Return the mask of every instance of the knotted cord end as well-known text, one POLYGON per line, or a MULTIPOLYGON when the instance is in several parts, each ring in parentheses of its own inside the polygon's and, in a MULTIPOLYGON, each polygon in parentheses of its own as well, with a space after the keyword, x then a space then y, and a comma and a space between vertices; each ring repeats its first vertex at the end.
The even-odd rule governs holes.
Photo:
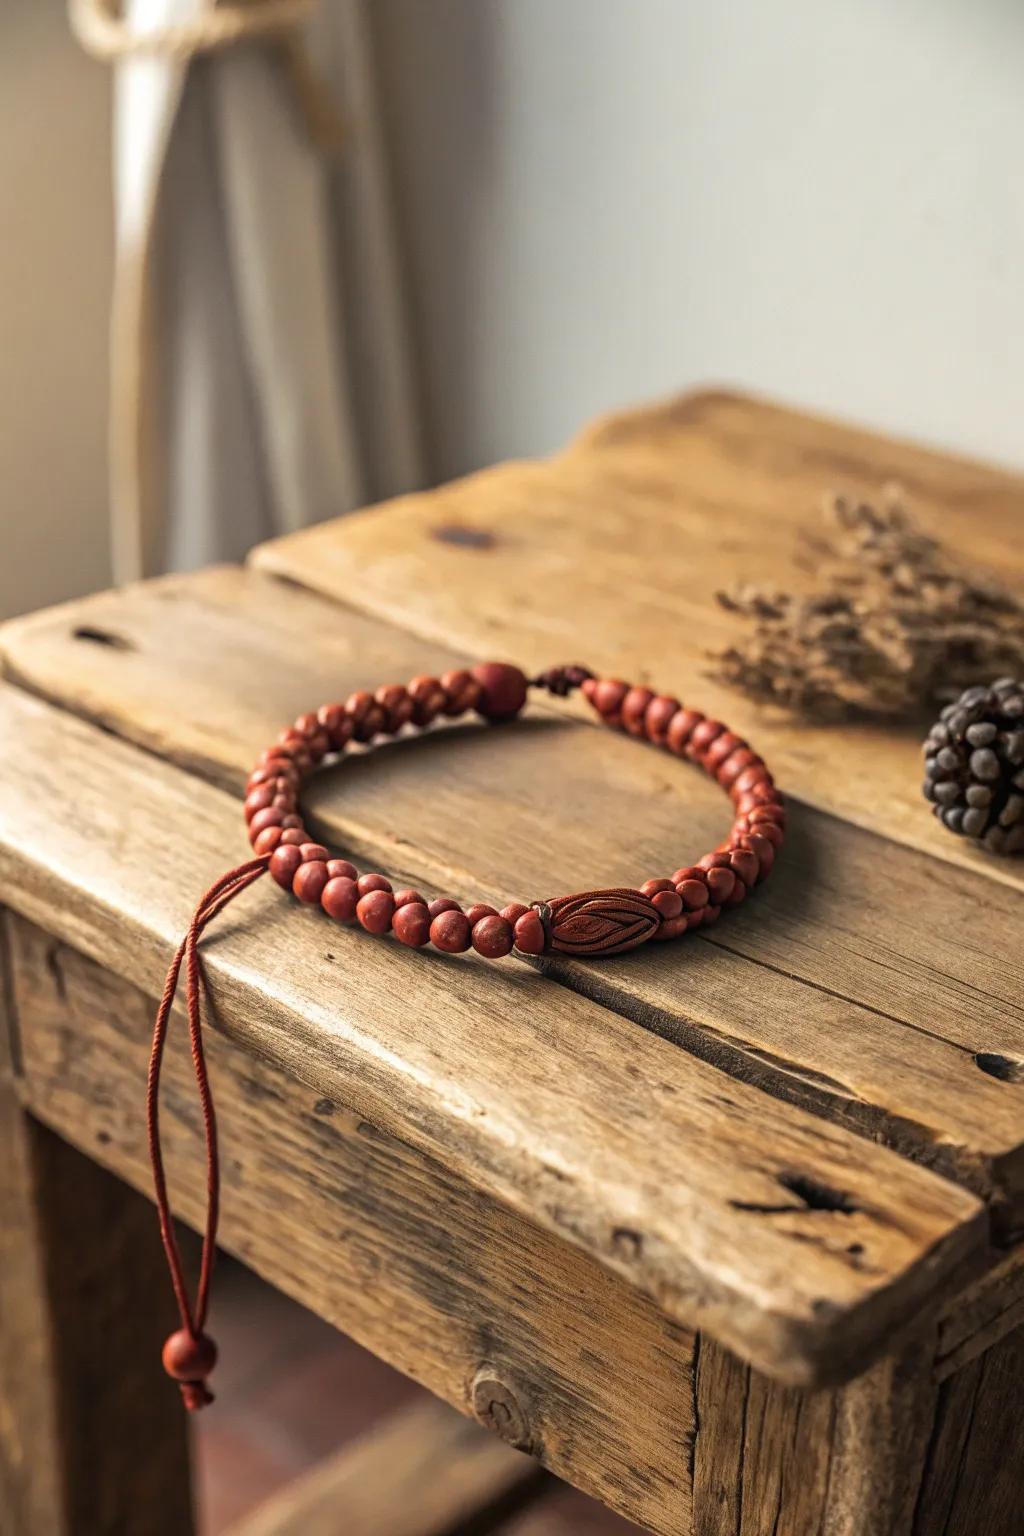
POLYGON ((195 1381, 179 1383, 183 1404, 186 1410, 190 1412, 197 1412, 214 1402, 214 1396, 203 1381, 195 1381))

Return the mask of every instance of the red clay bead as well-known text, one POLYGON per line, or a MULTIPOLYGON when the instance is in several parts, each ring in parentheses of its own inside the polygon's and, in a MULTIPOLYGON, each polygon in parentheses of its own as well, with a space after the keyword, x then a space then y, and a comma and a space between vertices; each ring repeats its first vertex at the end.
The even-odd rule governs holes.
POLYGON ((410 902, 396 907, 392 921, 392 929, 395 936, 401 943, 411 947, 421 947, 427 944, 430 937, 431 919, 426 905, 421 902, 410 902))
POLYGON ((244 801, 243 809, 247 823, 258 812, 271 806, 275 796, 276 791, 270 782, 260 786, 248 794, 244 801))
POLYGON ((704 755, 704 765, 710 771, 714 771, 736 750, 743 749, 746 745, 741 738, 734 733, 726 729, 713 742, 704 755))
POLYGON ((696 910, 708 904, 709 898, 708 886, 701 880, 693 879, 681 882, 677 889, 683 904, 688 911, 696 910))
POLYGON ((282 774, 290 771, 301 775, 301 768, 295 757, 309 756, 300 745, 285 746, 280 742, 276 742, 262 753, 259 761, 261 766, 276 774, 282 774))
POLYGON ((767 769, 762 760, 756 758, 755 761, 747 764, 732 783, 731 788, 734 795, 738 796, 747 794, 763 783, 770 782, 770 776, 767 769))
POLYGON ((700 879, 702 875, 702 870, 700 866, 687 866, 676 870, 671 878, 673 889, 687 879, 700 879))
POLYGON ((750 830, 765 838, 777 849, 781 847, 784 841, 784 833, 782 828, 773 821, 762 820, 758 818, 750 820, 750 830))
POLYGON ((689 739, 689 750, 697 755, 703 755, 712 742, 726 729, 720 721, 705 719, 696 725, 689 739))
POLYGON ((334 703, 322 706, 317 712, 317 719, 320 726, 327 734, 335 750, 341 750, 351 738, 351 721, 342 703, 334 703))
POLYGON ((646 710, 644 719, 645 731, 649 740, 662 746, 666 741, 669 725, 680 708, 679 701, 673 697, 661 695, 652 699, 646 710))
POLYGON ((640 686, 630 687, 623 700, 621 707, 622 726, 632 735, 641 736, 645 734, 645 713, 654 696, 651 689, 640 686))
POLYGON ((321 893, 320 900, 323 909, 332 918, 338 921, 349 922, 355 918, 357 901, 359 896, 355 881, 345 876, 335 876, 328 879, 321 893))
POLYGON ((745 900, 747 893, 747 886, 742 878, 736 878, 733 890, 729 898, 728 897, 722 904, 729 907, 739 906, 745 900))
POLYGON ((356 881, 358 873, 356 868, 350 861, 341 859, 328 859, 327 864, 329 878, 345 878, 356 881))
POLYGON ((484 903, 475 903, 466 909, 466 915, 472 927, 484 917, 498 915, 496 909, 488 904, 484 903))
POLYGON ((364 744, 370 742, 375 736, 385 733, 387 729, 387 718, 383 709, 375 703, 360 719, 353 722, 353 739, 364 744))
POLYGON ((725 789, 730 790, 741 776, 756 760, 756 756, 750 748, 742 747, 732 753, 721 762, 715 775, 718 783, 725 789))
POLYGON ((712 902, 720 904, 730 896, 736 882, 736 875, 732 869, 716 867, 707 871, 707 884, 712 902))
POLYGON ((395 734, 412 719, 414 704, 406 688, 399 684, 383 685, 376 690, 375 699, 386 715, 386 727, 389 733, 395 734))
POLYGON ((646 881, 638 888, 641 894, 651 897, 659 891, 671 891, 675 889, 675 881, 665 878, 654 878, 646 881))
POLYGON ((528 686, 526 676, 518 667, 504 663, 489 662, 476 665, 471 669, 473 676, 480 686, 480 696, 475 705, 476 710, 485 718, 493 722, 509 720, 519 713, 526 703, 528 686))
POLYGON ((173 1332, 167 1339, 162 1349, 162 1363, 167 1375, 177 1382, 203 1381, 210 1375, 217 1361, 217 1349, 212 1339, 203 1333, 195 1335, 185 1328, 173 1332))
POLYGON ((592 703, 603 717, 620 717, 622 704, 629 690, 629 684, 617 679, 602 679, 597 682, 592 695, 592 703))
POLYGON ((485 915, 472 924, 471 941, 475 950, 484 957, 491 959, 505 957, 513 947, 513 926, 495 912, 485 915))
POLYGON ((683 913, 663 921, 651 936, 655 941, 665 941, 676 937, 686 932, 689 925, 689 919, 687 914, 683 913))
POLYGON ((718 867, 730 867, 729 857, 727 853, 722 851, 716 851, 703 856, 698 861, 698 866, 701 870, 706 871, 718 867))
POLYGON ((522 903, 514 902, 502 907, 500 915, 514 926, 518 919, 529 911, 529 907, 522 903))
POLYGON ((269 867, 270 872, 275 881, 285 890, 291 891, 294 875, 303 862, 299 848, 289 844, 279 846, 272 855, 269 867))
POLYGON ((246 795, 266 784, 271 783, 279 776, 275 767, 263 766, 253 770, 246 782, 246 795))
POLYGON ((786 807, 779 801, 761 801, 755 800, 749 809, 757 820, 768 820, 773 821, 779 826, 784 827, 787 820, 787 814, 786 807))
MULTIPOLYGON (((283 816, 281 823, 282 828, 286 830, 301 830, 303 825, 301 818, 297 813, 290 813, 283 816)), ((308 834, 304 834, 307 841, 308 841, 308 834)))
POLYGON ((481 693, 481 683, 465 669, 454 669, 443 674, 440 681, 445 691, 446 701, 443 712, 450 717, 456 717, 475 707, 481 693))
POLYGON ((327 865, 323 860, 304 861, 295 872, 291 891, 301 901, 308 904, 319 904, 324 889, 328 881, 327 865))
POLYGON ((308 842, 308 834, 301 824, 282 829, 279 846, 290 845, 299 848, 308 842))
POLYGON ((537 955, 544 952, 547 944, 547 936, 542 920, 536 911, 529 909, 517 918, 514 925, 514 939, 515 947, 525 954, 537 955))
POLYGON ((703 721, 704 717, 700 712, 682 707, 670 722, 666 735, 666 746, 675 754, 682 755, 696 726, 703 721))
POLYGON ((759 871, 758 861, 755 854, 744 848, 738 848, 730 852, 729 861, 731 866, 745 885, 752 886, 756 881, 759 871))
POLYGON ((419 892, 411 888, 406 888, 394 893, 394 900, 396 909, 409 904, 418 904, 426 906, 425 900, 419 892))
POLYGON ((447 695, 438 678, 428 675, 418 675, 409 682, 408 692, 413 701, 413 712, 412 719, 417 726, 423 727, 433 722, 445 708, 447 703, 447 695))
POLYGON ((307 841, 300 845, 303 862, 327 862, 329 855, 329 851, 324 845, 311 841, 307 841))
POLYGON ((765 878, 772 868, 775 850, 770 842, 756 833, 751 832, 744 835, 740 840, 740 846, 753 852, 758 861, 759 867, 759 879, 765 878))
POLYGON ((470 925, 464 912, 449 909, 443 911, 433 918, 430 928, 430 939, 436 948, 448 953, 456 953, 465 951, 470 947, 471 939, 470 925))
POLYGON ((267 827, 282 825, 286 813, 282 810, 271 805, 255 812, 249 820, 249 838, 254 838, 267 827))
POLYGON ((652 901, 664 920, 674 919, 681 913, 683 904, 681 896, 673 889, 662 889, 653 894, 652 901))
POLYGON ((357 884, 360 896, 376 891, 392 894, 392 884, 382 875, 378 873, 368 873, 358 877, 357 884))
POLYGON ((268 853, 272 853, 278 846, 284 834, 284 830, 279 827, 269 827, 264 829, 258 834, 253 842, 254 853, 261 856, 268 853))
POLYGON ((350 694, 346 700, 344 706, 345 712, 353 726, 360 723, 375 705, 373 694, 364 689, 359 689, 350 694))
POLYGON ((461 911, 461 905, 452 897, 440 897, 428 902, 428 912, 432 919, 444 911, 461 911))
POLYGON ((391 926, 394 909, 394 901, 390 890, 375 888, 360 897, 356 909, 357 918, 364 929, 371 933, 380 935, 388 931, 391 926))

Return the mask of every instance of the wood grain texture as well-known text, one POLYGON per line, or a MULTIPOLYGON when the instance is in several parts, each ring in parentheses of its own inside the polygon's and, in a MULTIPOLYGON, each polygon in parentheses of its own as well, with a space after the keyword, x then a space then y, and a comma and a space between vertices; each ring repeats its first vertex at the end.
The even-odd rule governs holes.
POLYGON ((935 1341, 927 1335, 880 1361, 836 1395, 836 1409, 830 1457, 825 1527, 826 1536, 903 1536, 910 1528, 926 1463, 936 1394, 930 1371, 935 1341))
MULTIPOLYGON (((417 1152, 215 1034, 209 1043, 226 1146, 225 1246, 274 1283, 467 1412, 497 1425, 559 1474, 662 1536, 808 1536, 908 1536, 909 1508, 920 1501, 915 1536, 947 1536, 943 1519, 957 1507, 956 1536, 1012 1536, 1013 1394, 1020 1378, 1017 1356, 984 1356, 941 1387, 937 1409, 927 1360, 918 1352, 882 1362, 846 1387, 813 1391, 783 1386, 754 1371, 707 1336, 695 1340, 630 1286, 578 1251, 514 1216, 417 1152), (980 1406, 984 1441, 975 1445, 971 1424, 980 1406), (973 1499, 986 1518, 968 1521, 973 1499)), ((145 1190, 149 1179, 140 1119, 132 1110, 152 1004, 136 990, 17 918, 12 924, 15 994, 23 1024, 24 1092, 52 1123, 72 1135, 88 1156, 145 1190)), ((330 1509, 347 1530, 411 1530, 423 1536, 468 1503, 488 1504, 525 1475, 514 1453, 442 1421, 408 1453, 406 1426, 386 1426, 372 1442, 326 1465, 243 1525, 245 1536, 280 1530, 316 1531, 330 1509), (369 1498, 386 1448, 397 1515, 369 1498)), ((188 1060, 180 1030, 171 1044, 163 1112, 177 1212, 200 1225, 203 1170, 188 1060)), ((139 1360, 150 1402, 176 1405, 151 1340, 139 1360)), ((135 1488, 135 1519, 151 1509, 148 1488, 135 1488)), ((167 1292, 163 1275, 153 1278, 154 1295, 167 1292)))
POLYGON ((1024 1420, 1021 1413, 1021 1382, 1024 1375, 1024 1329, 1018 1328, 945 1382, 940 1387, 928 1450, 927 1463, 912 1523, 912 1536, 1017 1536, 1021 1528, 1021 1468, 1024 1455, 1024 1420))
POLYGON ((713 593, 742 579, 803 590, 815 583, 814 561, 800 555, 799 531, 820 531, 820 503, 830 489, 876 497, 886 482, 901 482, 921 523, 977 562, 988 561, 1004 579, 1024 589, 1024 479, 735 395, 703 392, 600 423, 552 461, 506 464, 450 485, 278 539, 255 552, 255 564, 358 609, 382 615, 428 639, 482 654, 507 653, 529 667, 570 660, 670 691, 756 740, 783 787, 807 803, 1020 890, 1023 860, 992 860, 939 828, 919 798, 921 727, 802 727, 709 680, 705 650, 736 638, 740 621, 718 609, 713 593))
MULTIPOLYGON (((984 1211, 971 1195, 871 1143, 756 1091, 526 968, 416 954, 325 923, 322 914, 295 909, 267 882, 224 918, 205 949, 220 1025, 227 1034, 378 1125, 429 1152, 448 1168, 621 1274, 684 1324, 706 1328, 767 1371, 803 1382, 856 1369, 904 1321, 942 1297, 943 1277, 985 1245, 984 1211)), ((10 904, 31 920, 154 995, 187 910, 186 892, 200 891, 233 860, 237 811, 231 797, 11 689, 0 696, 1 729, 19 750, 0 759, 0 875, 10 904), (51 807, 75 804, 74 820, 56 826, 51 807)))
MULTIPOLYGON (((799 805, 782 859, 757 899, 704 934, 619 959, 553 961, 550 974, 734 1074, 892 1146, 959 1180, 993 1203, 1005 1241, 1024 1220, 1024 933, 1019 896, 976 873, 959 870, 799 805), (977 1065, 995 1054, 1008 1064, 1003 1077, 991 1076, 977 1065)), ((311 783, 305 804, 318 833, 404 882, 471 900, 535 899, 593 885, 631 884, 672 871, 718 841, 728 824, 728 802, 701 774, 652 748, 548 710, 504 730, 459 725, 355 757, 311 783), (571 786, 572 815, 551 814, 550 785, 571 786)), ((108 594, 25 619, 0 631, 3 662, 17 681, 158 754, 232 789, 239 788, 259 748, 300 711, 369 682, 404 677, 460 658, 258 575, 225 568, 108 594), (116 638, 116 645, 75 637, 82 632, 116 638)))
POLYGON ((936 1393, 930 1374, 933 1340, 927 1336, 876 1364, 851 1383, 833 1390, 793 1389, 768 1380, 702 1335, 695 1356, 692 1460, 695 1536, 907 1536, 926 1462, 936 1393))
MULTIPOLYGON (((493 1427, 570 1481, 665 1536, 687 1529, 691 1506, 685 1447, 690 1428, 692 1333, 665 1315, 635 1287, 583 1252, 516 1214, 407 1142, 372 1125, 352 1110, 213 1032, 207 1042, 224 1148, 221 1237, 225 1247, 264 1278, 469 1415, 493 1427)), ((15 985, 24 1026, 24 1092, 41 1115, 76 1141, 86 1154, 145 1192, 150 1184, 142 1118, 137 1110, 153 1004, 135 988, 23 921, 14 921, 15 985)), ((197 1228, 202 1225, 204 1177, 199 1121, 184 1034, 179 1026, 169 1044, 161 1116, 175 1213, 197 1228)), ((152 1348, 139 1362, 153 1397, 180 1409, 152 1348)), ((170 1291, 164 1274, 152 1280, 161 1298, 170 1291)), ((217 1284, 210 1328, 217 1332, 217 1284)))
POLYGON ((958 1294, 956 1301, 940 1318, 935 1367, 936 1379, 942 1380, 958 1371, 1009 1333, 1024 1325, 1024 1246, 1017 1245, 958 1294))
POLYGON ((28 1115, 17 1096, 9 1058, 3 1063, 13 1019, 14 990, 7 974, 6 915, 0 910, 2 990, 0 1006, 0 1514, 2 1536, 116 1536, 143 1528, 154 1536, 186 1536, 193 1528, 186 1433, 180 1406, 162 1394, 153 1396, 144 1358, 156 1356, 175 1315, 162 1281, 162 1252, 149 1203, 28 1115), (143 1526, 137 1519, 143 1507, 150 1511, 143 1526))
POLYGON ((356 1443, 346 1447, 291 1484, 229 1530, 224 1536, 337 1536, 342 1529, 346 1536, 456 1536, 470 1524, 479 1536, 503 1523, 512 1503, 526 1503, 533 1486, 539 1491, 548 1484, 531 1459, 513 1450, 440 1403, 430 1402, 399 1411, 356 1443))

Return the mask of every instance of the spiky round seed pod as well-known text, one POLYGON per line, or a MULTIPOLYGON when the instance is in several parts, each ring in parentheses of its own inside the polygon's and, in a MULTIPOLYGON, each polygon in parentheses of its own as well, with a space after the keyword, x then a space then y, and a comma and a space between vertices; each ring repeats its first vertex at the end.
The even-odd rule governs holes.
POLYGON ((992 852, 1010 855, 1024 852, 1024 682, 1005 677, 988 686, 973 686, 943 710, 924 743, 925 768, 924 797, 933 804, 933 812, 951 832, 971 838, 992 852))

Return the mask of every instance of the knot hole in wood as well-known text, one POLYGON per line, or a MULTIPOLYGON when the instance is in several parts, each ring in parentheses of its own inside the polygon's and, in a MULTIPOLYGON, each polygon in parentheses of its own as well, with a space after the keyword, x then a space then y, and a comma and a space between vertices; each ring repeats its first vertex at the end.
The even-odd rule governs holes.
POLYGON ((496 1374, 493 1367, 485 1366, 478 1371, 471 1386, 471 1404, 477 1420, 511 1446, 526 1453, 535 1454, 534 1439, 528 1415, 509 1383, 496 1374))

